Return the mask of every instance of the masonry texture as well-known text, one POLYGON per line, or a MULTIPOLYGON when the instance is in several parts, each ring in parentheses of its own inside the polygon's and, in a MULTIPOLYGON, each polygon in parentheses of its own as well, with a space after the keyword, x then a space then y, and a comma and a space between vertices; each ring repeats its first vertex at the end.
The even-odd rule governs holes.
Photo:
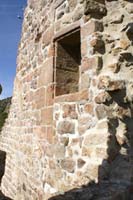
MULTIPOLYGON (((9 116, 3 129, 0 143, 0 147, 2 151, 6 152, 6 163, 5 172, 2 182, 2 192, 11 198, 17 200, 46 200, 52 197, 75 188, 79 188, 93 181, 97 184, 106 184, 99 195, 105 195, 105 188, 108 188, 108 184, 114 184, 113 188, 106 198, 100 197, 107 200, 129 199, 130 192, 133 192, 133 80, 133 4, 131 0, 29 0, 25 12, 21 39, 18 52, 17 63, 17 72, 14 84, 14 91, 9 116), (57 46, 59 40, 67 34, 71 35, 76 30, 80 31, 80 41, 81 59, 78 63, 78 81, 75 74, 75 79, 78 86, 74 93, 69 90, 62 95, 56 95, 56 82, 60 83, 64 75, 56 76, 59 60, 57 50, 59 50, 57 46)), ((84 199, 101 199, 93 196, 90 191, 84 199)), ((72 49, 72 45, 68 44, 68 48, 72 49)), ((68 195, 67 199, 75 199, 68 195)), ((70 79, 73 83, 72 78, 69 71, 70 79)))

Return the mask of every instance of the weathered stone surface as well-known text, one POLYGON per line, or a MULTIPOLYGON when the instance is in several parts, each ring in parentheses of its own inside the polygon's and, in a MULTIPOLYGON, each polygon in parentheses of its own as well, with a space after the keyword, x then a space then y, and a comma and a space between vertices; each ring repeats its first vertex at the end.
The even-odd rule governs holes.
POLYGON ((81 27, 81 37, 83 38, 87 37, 92 34, 96 32, 102 32, 103 30, 103 25, 100 21, 94 20, 90 20, 82 26, 81 27))
POLYGON ((75 128, 74 123, 73 123, 70 121, 65 120, 60 122, 59 122, 58 126, 58 130, 57 128, 59 134, 68 134, 66 133, 74 134, 75 132, 75 128))
POLYGON ((105 45, 103 40, 101 34, 99 34, 95 33, 94 35, 93 33, 93 37, 91 41, 90 42, 91 47, 92 46, 95 53, 97 53, 95 52, 99 53, 103 54, 105 51, 105 45))
POLYGON ((6 152, 6 160, 5 173, 2 179, 2 191, 13 199, 20 200, 22 199, 27 200, 70 199, 80 200, 99 199, 113 200, 124 199, 122 200, 133 199, 129 197, 132 190, 133 174, 132 166, 133 158, 132 154, 133 150, 133 115, 132 111, 133 105, 133 67, 132 11, 132 1, 130 0, 62 0, 29 0, 24 16, 24 21, 22 31, 22 36, 19 47, 17 62, 17 72, 14 85, 14 91, 8 119, 6 121, 1 134, 0 145, 0 149, 6 152), (59 82, 63 84, 57 90, 64 91, 57 96, 56 86, 59 82), (61 76, 57 76, 57 71, 62 69, 61 76), (78 191, 71 190, 78 187, 78 191), (60 195, 55 194, 66 194, 66 196, 60 195))
POLYGON ((105 118, 107 115, 107 111, 106 107, 102 104, 100 105, 99 105, 95 108, 97 117, 99 120, 105 118))
POLYGON ((73 160, 74 159, 67 158, 63 160, 62 159, 61 164, 62 168, 67 171, 71 173, 74 173, 75 163, 73 160))
POLYGON ((126 143, 127 142, 126 133, 127 129, 126 131, 126 127, 124 123, 120 122, 119 126, 117 128, 116 138, 119 144, 122 145, 126 143))
POLYGON ((94 109, 94 105, 90 103, 87 103, 84 108, 85 110, 85 112, 90 113, 88 114, 93 115, 94 114, 94 110, 92 109, 94 109))
POLYGON ((127 35, 129 39, 129 40, 133 41, 133 23, 128 23, 122 30, 122 31, 125 30, 127 35))
POLYGON ((63 159, 65 155, 65 149, 64 145, 57 144, 53 147, 51 148, 54 148, 54 152, 53 153, 57 159, 63 159))
POLYGON ((71 117, 73 119, 77 119, 78 115, 77 116, 76 105, 74 104, 67 104, 63 106, 63 110, 64 114, 63 112, 63 118, 71 117))
POLYGON ((102 61, 101 57, 97 56, 93 57, 89 57, 91 58, 84 57, 83 61, 82 59, 81 71, 83 72, 88 70, 92 70, 91 69, 95 71, 101 69, 102 67, 102 61))
POLYGON ((133 8, 132 3, 128 3, 126 7, 126 9, 129 13, 133 13, 133 8))
POLYGON ((109 76, 102 76, 101 78, 100 76, 99 82, 99 86, 98 84, 99 89, 104 89, 108 91, 111 91, 123 89, 125 85, 124 81, 120 80, 111 80, 109 76))
POLYGON ((101 3, 100 1, 100 3, 94 0, 95 1, 90 0, 86 0, 85 3, 85 11, 84 11, 86 15, 89 14, 91 14, 95 16, 95 14, 100 17, 101 16, 102 16, 106 15, 107 11, 105 6, 103 2, 101 3))
POLYGON ((109 138, 109 133, 105 132, 106 133, 103 133, 99 131, 99 134, 98 132, 94 133, 93 131, 93 133, 89 133, 85 136, 84 141, 84 145, 87 146, 101 144, 105 144, 107 141, 108 136, 109 138))
MULTIPOLYGON (((120 63, 115 62, 113 63, 108 65, 108 69, 115 73, 118 73, 120 69, 120 63)), ((124 43, 122 46, 125 45, 124 43)), ((124 48, 125 48, 125 47, 124 46, 124 48)))
POLYGON ((83 73, 81 76, 81 80, 80 87, 81 91, 82 89, 86 89, 89 88, 90 84, 90 78, 88 74, 87 73, 83 73))
POLYGON ((102 92, 98 94, 95 98, 95 102, 99 104, 107 102, 111 100, 111 98, 109 94, 110 93, 104 92, 102 92))
POLYGON ((78 159, 78 165, 77 163, 78 167, 78 168, 82 168, 85 164, 85 161, 81 159, 78 159))

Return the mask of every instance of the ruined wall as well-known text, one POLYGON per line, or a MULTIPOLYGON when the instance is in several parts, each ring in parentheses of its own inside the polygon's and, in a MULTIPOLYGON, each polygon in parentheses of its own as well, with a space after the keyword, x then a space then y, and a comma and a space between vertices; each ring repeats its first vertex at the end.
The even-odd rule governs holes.
POLYGON ((24 21, 22 31, 22 36, 19 47, 17 62, 17 72, 14 84, 14 91, 10 113, 2 133, 0 148, 7 153, 5 174, 2 181, 2 191, 8 196, 14 199, 18 200, 45 200, 54 195, 87 184, 93 180, 97 182, 108 181, 120 184, 131 185, 133 176, 132 169, 132 139, 133 127, 132 123, 133 115, 132 111, 133 93, 133 49, 132 45, 133 41, 133 8, 132 1, 124 0, 110 1, 112 0, 85 0, 29 0, 25 13, 24 21), (55 96, 55 83, 53 77, 55 69, 55 47, 56 39, 65 33, 80 27, 81 41, 81 64, 79 67, 79 85, 78 92, 59 96, 55 96))

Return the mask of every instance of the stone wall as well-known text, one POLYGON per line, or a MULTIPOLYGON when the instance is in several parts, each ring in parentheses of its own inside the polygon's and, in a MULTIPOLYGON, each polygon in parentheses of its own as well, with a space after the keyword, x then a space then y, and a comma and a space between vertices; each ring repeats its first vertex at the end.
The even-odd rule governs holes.
POLYGON ((14 92, 9 115, 2 133, 0 148, 7 153, 5 174, 2 181, 2 191, 8 196, 16 200, 45 200, 52 196, 56 195, 77 187, 81 187, 92 181, 99 182, 106 181, 117 184, 131 185, 133 180, 132 165, 133 139, 132 137, 133 127, 132 123, 133 117, 133 51, 133 5, 131 0, 85 0, 29 0, 25 13, 21 39, 18 52, 17 65, 17 72, 14 84, 14 92), (56 83, 53 78, 56 70, 55 62, 56 40, 65 34, 80 28, 81 52, 81 64, 79 67, 79 81, 78 92, 56 96, 55 91, 56 83))

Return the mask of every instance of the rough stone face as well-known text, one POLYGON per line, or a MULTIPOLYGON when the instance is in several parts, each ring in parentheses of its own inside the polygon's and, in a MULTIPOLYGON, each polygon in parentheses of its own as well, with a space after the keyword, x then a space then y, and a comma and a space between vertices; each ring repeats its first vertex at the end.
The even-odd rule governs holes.
POLYGON ((109 94, 110 93, 104 92, 102 92, 98 94, 95 98, 95 102, 98 104, 104 103, 111 100, 111 98, 109 94))
POLYGON ((6 153, 6 165, 1 187, 4 194, 16 200, 32 200, 71 199, 79 200, 97 199, 116 200, 121 199, 125 200, 130 199, 133 183, 133 137, 132 135, 133 129, 133 54, 132 1, 118 0, 29 0, 24 16, 24 20, 22 30, 22 35, 19 47, 17 61, 17 71, 14 86, 14 91, 11 105, 9 115, 1 134, 0 145, 0 149, 6 153), (56 94, 57 82, 62 83, 58 89, 62 92, 60 96, 56 94), (57 76, 58 69, 60 67, 62 76, 57 76), (64 65, 68 72, 64 72, 64 65), (78 188, 75 192, 74 188, 78 188))
POLYGON ((107 11, 105 6, 103 2, 99 2, 95 0, 94 1, 92 0, 86 0, 85 3, 86 1, 85 5, 85 9, 84 13, 87 15, 88 14, 92 14, 92 16, 95 15, 100 16, 98 17, 106 15, 107 11))
POLYGON ((78 168, 82 168, 85 164, 85 161, 81 159, 78 159, 78 168))
POLYGON ((60 122, 59 121, 58 130, 59 135, 60 134, 64 134, 69 133, 73 134, 75 129, 74 127, 74 123, 73 123, 69 121, 65 121, 67 120, 60 122))
POLYGON ((110 77, 108 76, 104 76, 100 77, 98 88, 99 86, 99 89, 104 89, 108 91, 110 91, 119 90, 124 88, 124 82, 120 80, 110 80, 110 77))
POLYGON ((71 159, 67 158, 63 160, 62 159, 61 164, 62 168, 67 171, 71 173, 75 172, 74 171, 75 166, 75 162, 71 159))
POLYGON ((72 119, 76 119, 78 116, 76 110, 76 105, 74 104, 67 105, 69 104, 63 106, 63 112, 64 110, 63 116, 64 118, 71 117, 72 119))

